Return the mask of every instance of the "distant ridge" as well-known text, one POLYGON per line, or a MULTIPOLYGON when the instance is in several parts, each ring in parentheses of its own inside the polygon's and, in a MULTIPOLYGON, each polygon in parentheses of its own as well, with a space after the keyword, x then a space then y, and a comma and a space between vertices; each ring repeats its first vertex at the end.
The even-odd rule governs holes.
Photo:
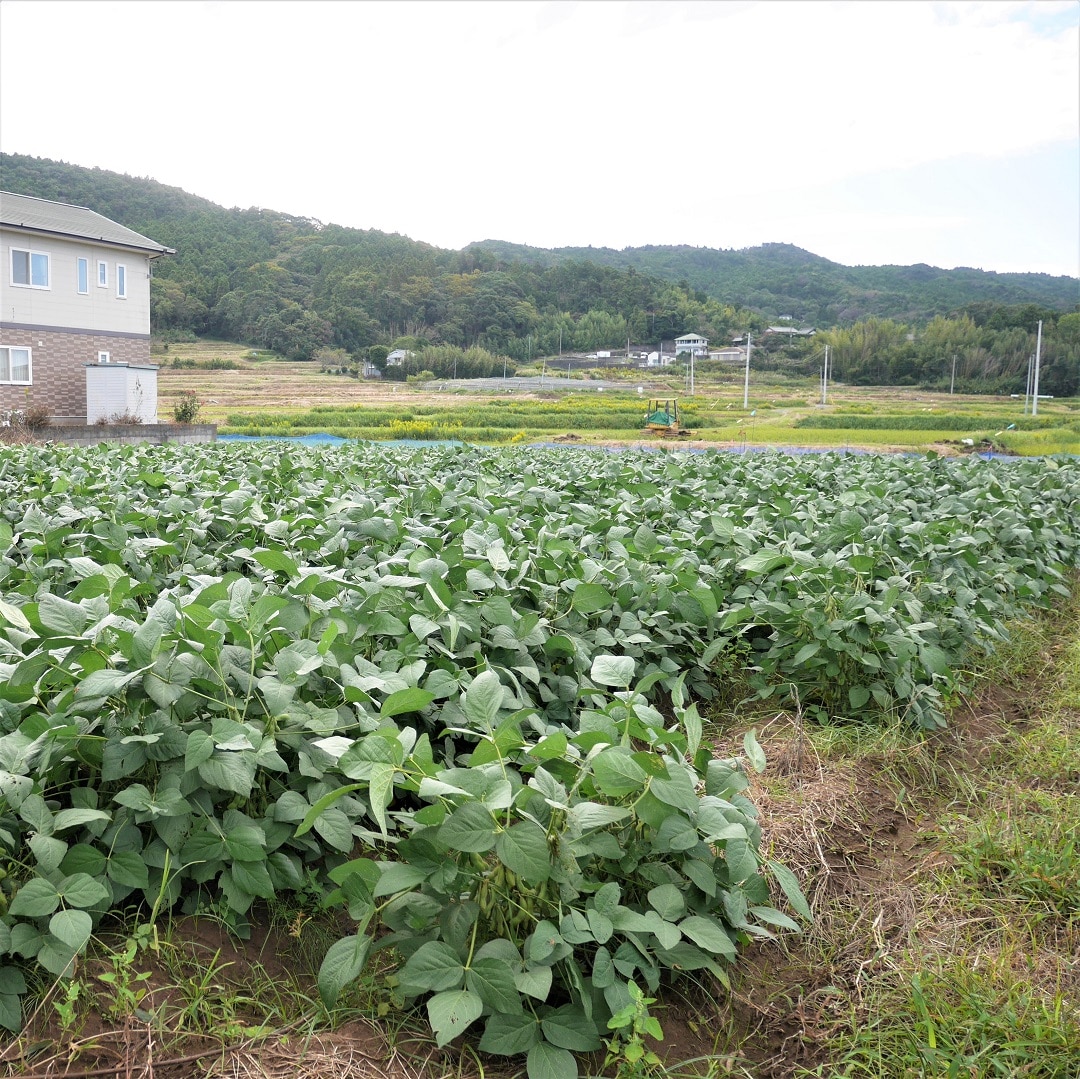
POLYGON ((468 349, 476 345, 521 360, 566 346, 586 350, 675 337, 692 329, 716 341, 787 318, 799 326, 826 329, 876 317, 916 325, 979 305, 1024 306, 1049 312, 1072 312, 1080 303, 1080 278, 915 266, 849 267, 786 243, 770 243, 740 250, 653 245, 618 250, 580 245, 549 250, 490 238, 453 251, 384 231, 349 228, 267 208, 228 208, 154 180, 23 155, 0 154, 0 189, 85 206, 175 250, 154 276, 151 311, 156 331, 190 332, 257 344, 297 358, 308 358, 327 345, 353 352, 406 337, 468 349))

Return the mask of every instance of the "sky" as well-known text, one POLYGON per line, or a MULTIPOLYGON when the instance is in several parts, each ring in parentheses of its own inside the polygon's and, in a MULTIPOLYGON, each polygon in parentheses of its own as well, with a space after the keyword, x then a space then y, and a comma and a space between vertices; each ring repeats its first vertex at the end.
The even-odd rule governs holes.
POLYGON ((340 225, 402 234, 446 249, 492 238, 539 247, 683 245, 727 249, 786 242, 847 265, 927 265, 1080 276, 1080 0, 944 0, 580 0, 390 0, 181 0, 0 0, 0 150, 155 179, 227 207, 262 207, 340 225))

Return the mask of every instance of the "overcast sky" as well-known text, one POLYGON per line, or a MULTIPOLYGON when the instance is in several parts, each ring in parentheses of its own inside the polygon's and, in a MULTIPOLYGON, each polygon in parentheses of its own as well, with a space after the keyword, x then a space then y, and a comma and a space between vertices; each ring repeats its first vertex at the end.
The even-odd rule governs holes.
POLYGON ((127 2, 0 0, 0 149, 156 179, 225 206, 260 206, 336 224, 396 232, 445 248, 495 238, 542 247, 676 244, 729 249, 785 241, 845 264, 913 264, 1080 275, 1080 4, 1075 0, 965 2, 669 0, 304 2, 131 0, 127 2))

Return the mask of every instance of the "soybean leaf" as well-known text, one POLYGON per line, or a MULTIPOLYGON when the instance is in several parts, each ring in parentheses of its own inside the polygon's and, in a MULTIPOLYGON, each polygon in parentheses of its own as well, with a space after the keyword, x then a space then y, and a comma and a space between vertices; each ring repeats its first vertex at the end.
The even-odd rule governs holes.
POLYGON ((465 972, 466 987, 480 997, 488 1007, 497 1012, 515 1014, 523 1011, 518 987, 515 982, 514 972, 506 962, 498 958, 489 957, 474 960, 465 972))
POLYGON ((551 876, 551 858, 546 832, 533 822, 523 821, 498 834, 495 846, 496 852, 501 862, 529 884, 540 884, 551 876))
POLYGON ((461 1033, 484 1012, 484 1004, 479 996, 467 990, 461 989, 437 993, 427 1000, 427 1011, 430 1025, 436 1036, 436 1043, 439 1048, 446 1045, 461 1033))
POLYGON ((340 995, 345 986, 358 977, 362 971, 371 946, 370 938, 362 934, 358 934, 341 939, 331 945, 320 967, 318 975, 318 986, 321 999, 327 1007, 332 1007, 340 995))
POLYGON ((798 914, 808 921, 813 921, 813 915, 808 903, 799 886, 798 880, 790 869, 775 861, 767 861, 767 865, 794 909, 798 914))
POLYGON ((86 911, 69 909, 57 912, 49 921, 49 932, 65 946, 73 952, 81 952, 90 938, 92 930, 92 918, 86 911))
POLYGON ((600 685, 621 688, 627 688, 632 683, 635 667, 634 658, 626 656, 599 655, 594 658, 590 671, 590 679, 600 685))
POLYGON ((429 941, 421 946, 407 961, 401 971, 401 984, 403 991, 410 995, 417 995, 426 991, 442 991, 459 988, 464 980, 465 970, 456 952, 444 941, 429 941))
POLYGON ((600 1047, 600 1039, 597 1033, 595 1024, 585 1015, 580 1005, 568 1004, 547 1013, 541 1020, 541 1028, 547 1041, 558 1047, 576 1052, 590 1052, 600 1047))
POLYGON ((551 1045, 544 1040, 534 1045, 529 1051, 527 1057, 527 1079, 577 1079, 578 1069, 575 1057, 567 1050, 551 1045))
POLYGON ((489 1017, 478 1046, 480 1051, 494 1055, 514 1056, 528 1052, 540 1039, 540 1030, 536 1019, 533 1015, 522 1012, 519 1008, 517 1013, 496 1012, 489 1017))

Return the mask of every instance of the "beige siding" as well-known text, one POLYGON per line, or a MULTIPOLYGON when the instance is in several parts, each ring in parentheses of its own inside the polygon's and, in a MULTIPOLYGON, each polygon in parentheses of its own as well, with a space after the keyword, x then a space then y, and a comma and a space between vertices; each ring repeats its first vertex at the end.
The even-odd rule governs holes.
POLYGON ((74 328, 101 333, 128 333, 145 335, 150 333, 150 299, 149 258, 144 254, 94 245, 88 242, 31 236, 5 230, 0 236, 0 322, 21 326, 65 329, 74 328), (50 256, 50 283, 48 289, 17 287, 12 284, 11 251, 12 247, 45 253, 50 256), (80 256, 88 260, 88 294, 78 293, 77 260, 80 256), (126 266, 127 299, 117 296, 117 264, 126 266), (108 274, 107 288, 97 285, 97 262, 106 261, 108 274))

